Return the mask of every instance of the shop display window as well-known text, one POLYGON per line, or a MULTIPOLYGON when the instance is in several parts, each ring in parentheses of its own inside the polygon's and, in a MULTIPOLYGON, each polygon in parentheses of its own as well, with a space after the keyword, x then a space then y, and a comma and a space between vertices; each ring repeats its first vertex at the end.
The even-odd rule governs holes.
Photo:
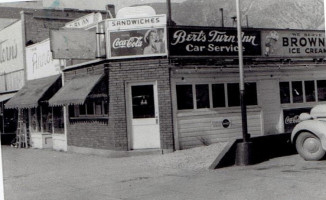
POLYGON ((41 123, 40 116, 40 107, 36 107, 38 108, 31 108, 30 123, 31 132, 40 132, 41 130, 41 126, 40 121, 41 123))
MULTIPOLYGON (((231 107, 235 107, 240 106, 240 102, 239 85, 238 83, 227 83, 225 84, 208 84, 178 85, 176 86, 177 98, 177 102, 178 110, 191 109, 198 109, 207 108, 211 108, 231 107), (195 90, 195 95, 193 95, 193 87, 195 90), (211 105, 210 94, 212 97, 212 103, 211 105), (196 106, 192 103, 196 101, 196 106)), ((245 83, 245 97, 246 105, 253 106, 258 105, 257 94, 257 88, 256 83, 245 83)))
POLYGON ((199 84, 201 85, 196 85, 196 96, 197 108, 208 108, 210 107, 209 94, 209 85, 207 84, 199 84))
POLYGON ((52 107, 53 117, 53 125, 54 133, 64 133, 64 124, 63 111, 63 107, 52 107))
POLYGON ((53 121, 52 108, 50 108, 46 106, 42 106, 41 108, 41 112, 42 118, 41 122, 43 130, 43 132, 52 133, 52 126, 53 121))
POLYGON ((326 80, 308 80, 304 81, 279 82, 280 96, 280 100, 281 104, 300 103, 313 102, 317 102, 326 101, 326 80))
POLYGON ((43 105, 36 108, 31 108, 30 111, 30 124, 31 132, 55 133, 64 133, 64 128, 63 114, 62 107, 48 107, 47 105, 43 105))
POLYGON ((194 107, 193 102, 193 96, 192 85, 178 85, 176 86, 177 96, 177 104, 178 110, 191 109, 195 108, 194 107))

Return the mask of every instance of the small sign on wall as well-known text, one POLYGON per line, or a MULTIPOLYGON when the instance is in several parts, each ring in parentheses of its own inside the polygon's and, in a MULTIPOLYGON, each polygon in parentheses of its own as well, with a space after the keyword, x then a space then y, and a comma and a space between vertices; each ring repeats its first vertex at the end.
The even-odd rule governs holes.
POLYGON ((225 128, 229 128, 231 125, 231 121, 228 119, 224 119, 222 122, 222 126, 225 128))
POLYGON ((230 128, 231 126, 231 121, 228 119, 223 119, 222 121, 218 120, 219 121, 212 121, 211 124, 212 127, 215 128, 223 127, 224 128, 230 128))

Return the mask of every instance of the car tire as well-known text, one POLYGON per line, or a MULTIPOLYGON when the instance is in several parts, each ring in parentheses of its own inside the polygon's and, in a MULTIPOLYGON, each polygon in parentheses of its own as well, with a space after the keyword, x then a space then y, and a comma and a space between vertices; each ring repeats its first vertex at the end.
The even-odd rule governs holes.
POLYGON ((300 155, 302 157, 306 160, 311 161, 316 161, 322 159, 325 155, 326 151, 322 148, 322 145, 320 139, 316 136, 310 132, 302 132, 297 136, 296 143, 295 142, 297 151, 300 155))

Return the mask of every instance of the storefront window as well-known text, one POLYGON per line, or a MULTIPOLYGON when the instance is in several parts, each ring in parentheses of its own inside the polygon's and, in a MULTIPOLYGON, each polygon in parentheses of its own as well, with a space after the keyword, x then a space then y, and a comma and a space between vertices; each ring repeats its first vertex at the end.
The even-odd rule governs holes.
POLYGON ((257 99, 257 88, 256 83, 245 83, 245 99, 246 105, 256 105, 258 104, 257 99))
POLYGON ((95 102, 89 102, 86 104, 87 114, 88 115, 94 115, 94 106, 95 102))
POLYGON ((212 88, 213 104, 213 108, 220 107, 225 107, 225 95, 224 84, 212 84, 212 88))
POLYGON ((326 101, 326 80, 318 80, 317 83, 318 97, 318 101, 326 101))
POLYGON ((315 86, 314 81, 304 81, 305 91, 306 102, 312 102, 316 101, 315 94, 315 86))
POLYGON ((289 82, 281 82, 279 83, 280 89, 280 99, 282 104, 286 103, 290 103, 290 89, 289 82))
POLYGON ((210 107, 209 102, 209 89, 208 84, 199 84, 201 85, 196 85, 196 95, 197 109, 204 108, 208 108, 210 107))
POLYGON ((52 109, 47 106, 42 106, 41 108, 42 118, 42 122, 41 120, 43 131, 43 132, 52 133, 52 121, 53 123, 52 119, 53 119, 52 113, 52 109))
POLYGON ((227 83, 228 99, 228 105, 229 107, 240 106, 240 99, 239 88, 239 84, 237 83, 229 83, 228 85, 227 83))
MULTIPOLYGON (((195 98, 197 105, 196 109, 205 108, 210 108, 211 103, 210 100, 210 90, 212 93, 212 100, 213 100, 212 104, 213 108, 224 107, 231 107, 240 106, 240 102, 239 83, 229 83, 225 84, 193 84, 196 91, 196 96, 194 97, 192 93, 193 85, 176 85, 178 110, 187 109, 194 109, 193 103, 195 98), (227 90, 227 95, 225 92, 225 86, 227 90), (227 98, 228 105, 226 105, 226 100, 227 98)), ((256 83, 245 83, 245 97, 246 105, 258 105, 257 96, 257 88, 256 83)))
POLYGON ((292 84, 292 89, 293 103, 302 103, 303 101, 303 96, 302 81, 293 81, 292 84))
POLYGON ((54 133, 58 134, 59 133, 64 133, 64 126, 63 111, 63 107, 54 107, 52 108, 53 116, 53 123, 54 133))
POLYGON ((43 105, 36 108, 34 108, 30 109, 30 124, 31 132, 38 133, 36 132, 51 133, 64 133, 63 109, 62 107, 48 107, 47 105, 43 105))
POLYGON ((38 108, 31 108, 31 115, 30 122, 31 132, 39 132, 41 131, 40 118, 40 109, 38 108))
POLYGON ((317 91, 318 98, 318 102, 321 101, 326 101, 326 80, 310 80, 306 81, 296 81, 288 82, 281 82, 279 83, 280 89, 280 96, 281 104, 292 103, 317 102, 316 101, 316 93, 317 91), (292 95, 292 100, 290 97, 290 90, 292 95), (303 91, 303 87, 304 85, 304 89, 303 91), (317 89, 316 87, 317 84, 317 89))
POLYGON ((176 86, 177 96, 177 104, 178 110, 191 109, 193 109, 194 108, 193 103, 193 98, 192 85, 178 85, 176 86))
POLYGON ((77 118, 88 119, 102 118, 104 117, 106 118, 108 114, 108 107, 107 100, 102 98, 98 98, 100 99, 92 99, 88 100, 85 104, 81 105, 79 105, 69 106, 69 117, 72 118, 79 119, 77 118))

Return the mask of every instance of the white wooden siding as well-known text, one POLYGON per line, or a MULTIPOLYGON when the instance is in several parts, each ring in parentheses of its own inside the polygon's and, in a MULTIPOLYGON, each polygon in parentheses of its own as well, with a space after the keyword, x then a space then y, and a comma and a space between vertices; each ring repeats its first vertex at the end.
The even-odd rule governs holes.
MULTIPOLYGON (((204 111, 194 111, 178 113, 177 116, 177 123, 180 149, 185 149, 197 146, 203 145, 202 139, 210 143, 225 142, 235 138, 242 138, 242 130, 241 113, 239 108, 235 111, 225 112, 227 109, 219 111, 210 110, 204 111), (227 118, 231 123, 230 128, 224 128, 222 125, 222 121, 227 118)), ((261 113, 260 109, 256 109, 252 111, 248 111, 247 115, 248 127, 248 132, 253 136, 258 135, 262 135, 261 113)))

